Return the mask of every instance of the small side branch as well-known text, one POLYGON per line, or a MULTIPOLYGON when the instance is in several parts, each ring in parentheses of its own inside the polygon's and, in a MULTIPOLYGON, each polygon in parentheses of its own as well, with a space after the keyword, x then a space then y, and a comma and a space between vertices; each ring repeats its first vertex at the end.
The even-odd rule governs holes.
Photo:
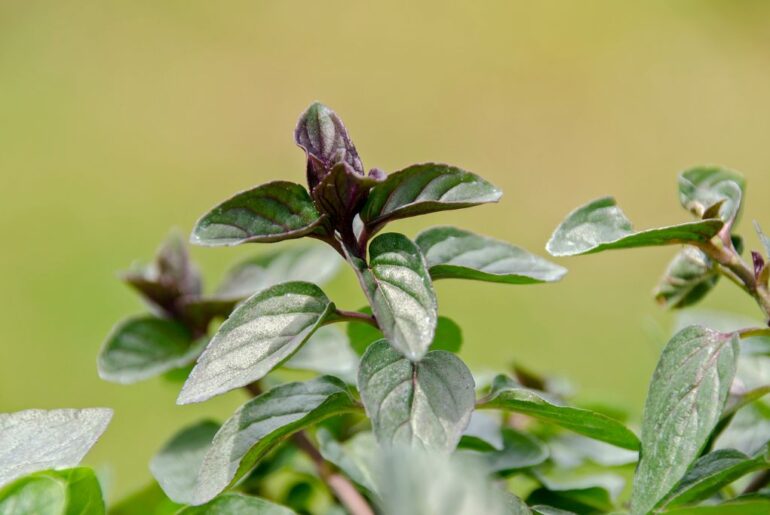
POLYGON ((365 323, 379 329, 379 325, 376 320, 374 316, 364 313, 342 310, 337 309, 335 313, 336 317, 337 317, 335 321, 352 321, 365 323))

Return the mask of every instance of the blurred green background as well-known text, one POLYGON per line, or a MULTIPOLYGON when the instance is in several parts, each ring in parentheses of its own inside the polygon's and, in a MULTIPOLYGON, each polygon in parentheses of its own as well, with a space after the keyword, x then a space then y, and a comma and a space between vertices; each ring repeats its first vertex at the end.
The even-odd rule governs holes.
MULTIPOLYGON (((179 425, 206 415, 225 417, 244 399, 237 392, 203 405, 175 407, 177 387, 156 379, 129 388, 100 382, 95 369, 96 351, 115 322, 144 308, 114 274, 138 258, 147 260, 172 225, 187 232, 200 214, 230 194, 270 179, 303 180, 303 154, 291 141, 296 117, 315 98, 328 104, 344 118, 366 165, 392 171, 415 162, 434 160, 460 165, 491 180, 506 192, 501 204, 396 223, 393 228, 411 235, 429 224, 455 224, 541 252, 551 231, 569 210, 590 199, 612 193, 638 228, 687 220, 676 199, 676 172, 693 164, 725 164, 747 174, 749 190, 742 227, 752 248, 758 246, 748 223, 755 218, 770 226, 770 3, 758 1, 427 2, 171 1, 55 2, 3 0, 0 4, 0 166, 1 298, 0 412, 29 408, 108 406, 116 409, 112 426, 87 460, 111 476, 113 498, 142 485, 148 478, 147 461, 179 425)), ((640 412, 649 376, 671 325, 671 316, 657 307, 649 294, 674 250, 662 248, 606 254, 560 261, 571 270, 561 284, 521 287, 452 281, 438 283, 441 312, 462 324, 466 340, 462 355, 476 370, 501 370, 513 361, 546 373, 566 376, 581 388, 581 398, 603 401, 640 412)), ((236 249, 193 249, 213 284, 230 262, 267 248, 255 245, 236 249)), ((760 313, 726 281, 704 305, 751 314, 760 313)), ((327 289, 344 309, 364 304, 352 275, 346 272, 327 289)))

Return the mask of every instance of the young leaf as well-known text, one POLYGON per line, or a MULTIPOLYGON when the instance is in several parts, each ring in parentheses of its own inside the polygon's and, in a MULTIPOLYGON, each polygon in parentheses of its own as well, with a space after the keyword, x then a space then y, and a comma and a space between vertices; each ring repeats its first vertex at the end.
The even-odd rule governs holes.
POLYGON ((661 504, 661 506, 670 507, 692 503, 707 499, 718 491, 741 477, 758 470, 770 467, 769 457, 766 448, 753 459, 741 452, 733 449, 721 449, 700 457, 661 504))
POLYGON ((105 507, 100 485, 95 475, 91 469, 79 467, 65 470, 46 470, 22 477, 4 488, 0 490, 0 512, 4 515, 74 515, 78 514, 97 515, 105 515, 105 507))
POLYGON ((306 152, 308 161, 307 166, 307 180, 311 192, 336 164, 344 163, 351 167, 354 172, 363 175, 364 171, 362 163, 342 121, 336 113, 321 103, 315 101, 301 116, 295 130, 295 143, 306 152))
POLYGON ((677 309, 693 305, 703 298, 716 284, 720 276, 718 270, 707 255, 695 247, 687 246, 674 257, 656 288, 655 297, 660 304, 672 309, 677 309))
POLYGON ((719 232, 723 225, 721 220, 711 219, 634 232, 630 222, 611 197, 605 197, 593 201, 573 211, 556 229, 547 244, 546 249, 552 256, 569 256, 593 253, 613 249, 707 242, 719 232))
POLYGON ((401 444, 448 452, 454 449, 469 421, 474 405, 474 380, 466 365, 454 355, 445 351, 431 351, 419 362, 412 362, 399 354, 384 339, 371 345, 361 360, 358 377, 358 387, 377 440, 382 444, 401 444))
POLYGON ((332 226, 351 228, 354 217, 360 210, 367 198, 370 190, 380 180, 370 175, 366 177, 346 163, 338 163, 328 171, 325 177, 311 190, 311 195, 321 213, 328 215, 332 226))
POLYGON ((205 505, 187 507, 178 512, 177 515, 215 515, 238 514, 269 515, 297 515, 294 511, 286 507, 272 503, 262 498, 252 497, 234 493, 229 493, 220 496, 205 505))
POLYGON ((180 308, 185 319, 191 321, 197 327, 207 327, 212 318, 229 316, 237 304, 260 290, 285 282, 304 281, 320 285, 327 283, 337 272, 342 261, 339 255, 331 247, 323 245, 306 246, 302 245, 287 248, 279 251, 260 254, 239 263, 229 270, 226 276, 214 294, 206 295, 185 296, 179 299, 180 308))
POLYGON ((739 341, 737 335, 720 333, 703 327, 693 326, 682 330, 669 341, 663 351, 651 381, 643 416, 641 458, 635 475, 631 505, 633 514, 647 514, 679 481, 705 445, 711 432, 718 422, 726 401, 735 372, 739 341))
POLYGON ((437 322, 437 302, 429 274, 426 268, 424 259, 418 247, 405 236, 395 233, 379 235, 370 245, 370 262, 368 268, 364 261, 352 256, 348 257, 355 268, 360 282, 369 300, 378 323, 387 340, 400 352, 413 361, 421 359, 432 342, 437 322))
POLYGON ((178 405, 204 401, 212 397, 258 380, 290 357, 334 311, 334 306, 318 286, 303 282, 288 282, 260 291, 237 307, 211 340, 188 378, 177 400, 178 405))
POLYGON ((733 220, 738 216, 741 205, 741 200, 745 187, 745 181, 740 173, 722 167, 695 167, 682 172, 679 177, 679 194, 681 206, 702 218, 707 211, 716 209, 717 216, 727 223, 733 220))
POLYGON ((226 421, 214 437, 211 445, 204 458, 198 474, 192 504, 201 504, 209 501, 249 472, 263 456, 293 433, 327 418, 357 409, 356 404, 341 381, 332 377, 325 376, 303 383, 290 383, 279 386, 245 403, 226 421))
POLYGON ((452 227, 435 227, 425 231, 418 235, 416 242, 421 249, 428 265, 432 279, 453 278, 466 279, 513 284, 527 284, 558 281, 566 274, 566 269, 513 245, 452 227))
POLYGON ((311 282, 318 285, 324 285, 336 275, 343 261, 333 249, 324 245, 295 245, 277 251, 259 254, 240 262, 229 270, 225 278, 217 289, 215 296, 242 300, 265 288, 286 282, 297 281, 311 282))
POLYGON ((202 217, 196 224, 191 237, 191 243, 207 246, 228 246, 251 242, 267 243, 302 237, 316 230, 322 221, 307 191, 300 185, 283 181, 274 181, 237 194, 214 208, 202 217))
POLYGON ((319 450, 324 459, 337 467, 357 484, 370 492, 376 494, 375 477, 374 471, 376 466, 375 461, 377 449, 377 444, 373 434, 369 432, 358 433, 346 441, 341 443, 334 439, 332 434, 324 428, 319 428, 316 434, 319 444, 319 450))
POLYGON ((501 409, 525 414, 543 421, 555 424, 580 434, 624 448, 634 450, 639 449, 639 442, 636 435, 619 422, 605 415, 585 409, 564 406, 546 398, 545 394, 524 387, 504 376, 498 376, 494 381, 489 395, 480 401, 477 407, 481 409, 501 409))
POLYGON ((113 382, 126 384, 140 381, 186 365, 195 361, 205 345, 205 338, 194 343, 188 329, 182 323, 149 315, 141 317, 127 319, 119 324, 112 332, 100 351, 97 362, 100 378, 113 382))
POLYGON ((469 207, 485 203, 496 202, 501 198, 502 192, 485 180, 472 173, 444 164, 429 163, 410 166, 387 176, 385 180, 372 188, 368 198, 360 213, 363 223, 373 232, 392 220, 434 212, 469 207))
POLYGON ((26 474, 51 468, 73 467, 77 465, 105 430, 112 416, 112 410, 103 408, 82 409, 28 410, 5 414, 0 414, 0 486, 26 474))
POLYGON ((194 501, 197 475, 206 453, 210 447, 214 436, 220 428, 220 424, 212 421, 202 421, 178 432, 153 458, 150 463, 150 471, 167 496, 176 503, 187 504, 194 501))

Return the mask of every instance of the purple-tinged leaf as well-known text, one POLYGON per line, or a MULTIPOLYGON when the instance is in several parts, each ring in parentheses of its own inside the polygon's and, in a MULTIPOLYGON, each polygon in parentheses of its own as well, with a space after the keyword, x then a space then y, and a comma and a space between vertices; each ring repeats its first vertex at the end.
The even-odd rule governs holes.
POLYGON ((336 164, 345 163, 350 166, 355 173, 364 175, 364 169, 355 147, 349 137, 342 120, 330 109, 321 103, 315 102, 301 115, 295 130, 295 141, 307 154, 307 181, 311 192, 318 184, 331 170, 336 164))

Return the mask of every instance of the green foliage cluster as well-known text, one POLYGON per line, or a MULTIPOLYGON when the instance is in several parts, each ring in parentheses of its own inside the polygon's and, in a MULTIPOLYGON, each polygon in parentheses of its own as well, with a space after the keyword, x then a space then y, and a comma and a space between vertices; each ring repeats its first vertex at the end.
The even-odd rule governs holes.
MULTIPOLYGON (((570 404, 570 394, 559 383, 517 367, 498 377, 475 377, 457 354, 463 342, 459 325, 439 313, 434 280, 461 279, 510 284, 557 282, 567 270, 519 247, 454 227, 431 227, 413 238, 383 229, 393 220, 499 201, 502 192, 477 175, 446 164, 419 164, 388 174, 376 168, 367 172, 339 116, 316 102, 300 118, 294 138, 307 155, 306 186, 279 180, 239 193, 210 210, 196 224, 190 241, 211 247, 312 238, 328 246, 291 245, 235 265, 213 293, 205 293, 201 276, 179 235, 171 234, 150 265, 131 269, 122 278, 146 300, 150 313, 120 322, 106 340, 97 360, 101 378, 126 385, 161 375, 182 383, 178 404, 198 403, 237 389, 251 397, 224 422, 202 420, 173 434, 149 465, 154 480, 145 489, 109 508, 115 514, 430 514, 693 513, 770 513, 770 409, 761 398, 770 391, 770 378, 763 368, 770 346, 770 329, 752 326, 725 328, 710 317, 702 324, 686 324, 666 344, 650 383, 639 436, 615 409, 570 404), (355 275, 369 304, 361 309, 341 309, 321 288, 345 263, 355 275)), ((679 175, 679 199, 696 220, 637 232, 612 198, 601 198, 574 210, 554 232, 546 247, 552 256, 571 256, 627 247, 682 245, 655 291, 656 300, 672 309, 696 304, 724 275, 756 300, 766 319, 770 317, 769 268, 770 240, 756 227, 766 252, 752 252, 751 266, 742 259, 743 240, 735 232, 746 184, 738 173, 720 168, 694 168, 679 175)), ((24 411, 0 416, 0 514, 103 514, 108 512, 94 471, 77 465, 106 428, 112 412, 105 409, 24 411)))

